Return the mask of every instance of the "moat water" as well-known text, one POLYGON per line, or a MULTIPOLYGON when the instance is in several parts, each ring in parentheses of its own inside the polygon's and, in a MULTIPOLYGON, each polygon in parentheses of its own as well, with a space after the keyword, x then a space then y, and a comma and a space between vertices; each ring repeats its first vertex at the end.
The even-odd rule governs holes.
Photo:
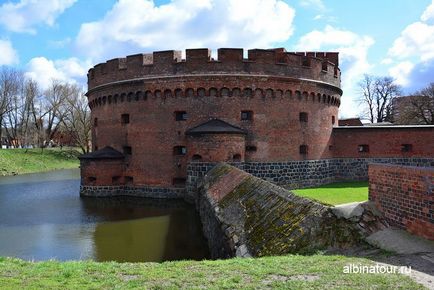
POLYGON ((208 257, 208 250, 206 241, 202 235, 200 219, 193 206, 182 201, 168 200, 154 200, 135 198, 80 198, 79 193, 79 170, 61 170, 45 173, 20 175, 16 176, 0 177, 0 256, 8 256, 31 260, 45 260, 49 259, 66 260, 80 260, 89 259, 99 261, 138 262, 189 259, 203 259, 208 257))

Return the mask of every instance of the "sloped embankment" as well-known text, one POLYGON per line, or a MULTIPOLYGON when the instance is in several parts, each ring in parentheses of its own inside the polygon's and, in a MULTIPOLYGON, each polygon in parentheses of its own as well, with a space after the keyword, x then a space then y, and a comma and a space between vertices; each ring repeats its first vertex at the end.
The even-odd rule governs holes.
POLYGON ((257 256, 276 255, 288 253, 303 253, 330 247, 347 247, 358 243, 361 238, 360 231, 355 223, 343 218, 338 218, 329 207, 298 196, 285 189, 251 175, 230 165, 221 163, 216 166, 208 172, 198 185, 199 195, 198 206, 204 228, 204 232, 208 240, 212 256, 218 258, 236 256, 257 256))

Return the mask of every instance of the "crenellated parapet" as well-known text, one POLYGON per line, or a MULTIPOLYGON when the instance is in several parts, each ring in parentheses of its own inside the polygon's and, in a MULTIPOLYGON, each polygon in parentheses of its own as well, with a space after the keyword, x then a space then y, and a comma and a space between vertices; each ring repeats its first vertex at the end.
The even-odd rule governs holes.
POLYGON ((212 58, 210 49, 187 49, 185 53, 185 59, 182 58, 182 52, 173 50, 152 52, 152 54, 141 54, 131 55, 124 58, 116 58, 100 64, 89 70, 88 77, 88 87, 90 91, 99 86, 126 80, 158 78, 194 75, 210 75, 214 74, 223 75, 267 75, 312 80, 326 83, 339 88, 340 84, 340 74, 338 56, 338 52, 286 52, 284 48, 270 49, 252 49, 247 51, 247 58, 244 57, 244 50, 236 48, 219 48, 217 52, 217 59, 212 58))

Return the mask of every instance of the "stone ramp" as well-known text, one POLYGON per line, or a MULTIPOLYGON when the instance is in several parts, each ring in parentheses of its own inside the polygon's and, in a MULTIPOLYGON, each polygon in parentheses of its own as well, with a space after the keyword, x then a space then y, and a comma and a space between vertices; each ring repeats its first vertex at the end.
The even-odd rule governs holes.
POLYGON ((204 227, 204 232, 210 244, 211 253, 214 258, 237 256, 254 256, 277 255, 289 253, 304 253, 331 247, 347 247, 360 243, 362 235, 358 224, 343 217, 339 217, 332 212, 331 208, 308 199, 297 196, 285 189, 251 175, 228 164, 220 163, 210 170, 198 184, 199 197, 197 203, 204 227))

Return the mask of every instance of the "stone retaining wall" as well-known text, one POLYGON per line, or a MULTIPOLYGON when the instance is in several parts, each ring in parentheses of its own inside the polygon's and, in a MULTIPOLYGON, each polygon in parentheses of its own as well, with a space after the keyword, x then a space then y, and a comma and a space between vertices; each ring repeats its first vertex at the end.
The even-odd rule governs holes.
MULTIPOLYGON (((337 158, 332 159, 297 161, 279 162, 271 163, 259 162, 233 163, 230 164, 255 176, 286 188, 291 189, 307 187, 311 187, 338 181, 368 180, 368 163, 387 163, 414 166, 434 167, 434 158, 337 158)), ((198 179, 206 174, 216 163, 193 162, 188 165, 187 172, 186 199, 192 202, 195 198, 198 179)))
POLYGON ((434 168, 430 168, 403 166, 384 164, 369 164, 369 199, 373 201, 389 222, 412 233, 429 239, 434 240, 434 168))

